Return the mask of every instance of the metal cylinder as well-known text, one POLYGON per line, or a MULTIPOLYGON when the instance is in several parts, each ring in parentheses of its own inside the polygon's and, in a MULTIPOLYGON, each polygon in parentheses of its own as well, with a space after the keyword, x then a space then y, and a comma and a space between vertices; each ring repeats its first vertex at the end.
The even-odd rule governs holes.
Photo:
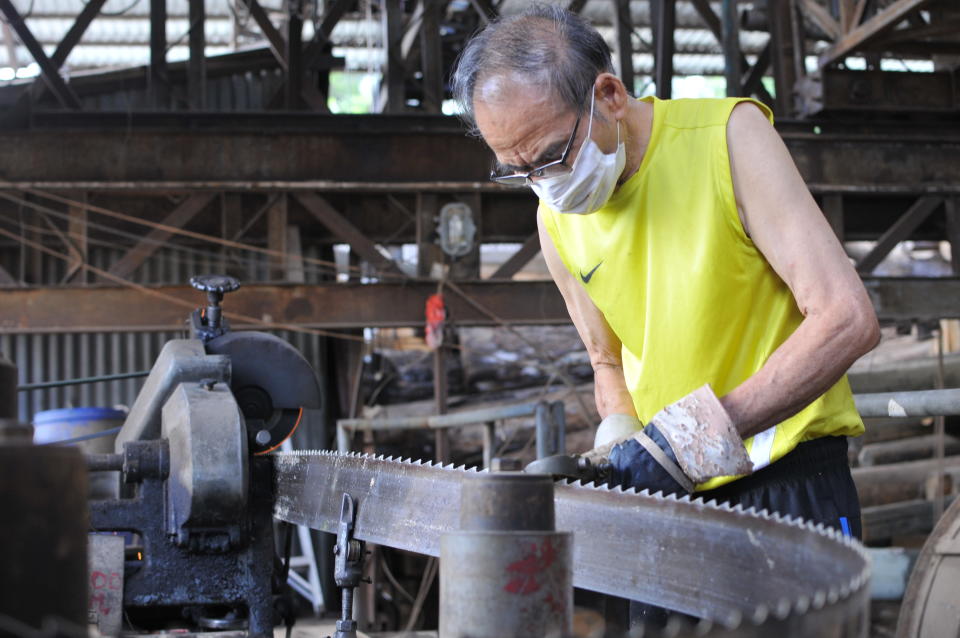
POLYGON ((466 481, 462 484, 459 528, 463 531, 519 531, 524 530, 553 531, 555 527, 553 496, 553 481, 549 476, 528 474, 521 472, 497 472, 466 481))
POLYGON ((572 575, 573 538, 571 533, 555 531, 552 480, 547 476, 504 472, 477 476, 464 482, 461 491, 460 531, 442 535, 440 553, 440 635, 446 638, 502 638, 540 636, 559 638, 571 635, 573 600, 572 575))
POLYGON ((4 504, 0 521, 0 614, 34 628, 51 621, 73 623, 78 631, 87 625, 87 534, 88 530, 86 470, 80 450, 64 447, 36 447, 28 445, 0 446, 0 503, 4 504))

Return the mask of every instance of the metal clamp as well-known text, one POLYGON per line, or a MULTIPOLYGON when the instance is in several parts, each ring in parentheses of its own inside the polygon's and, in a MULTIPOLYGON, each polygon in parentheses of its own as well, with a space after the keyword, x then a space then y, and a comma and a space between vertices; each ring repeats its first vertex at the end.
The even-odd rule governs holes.
POLYGON ((357 621, 352 618, 353 598, 354 590, 362 581, 364 550, 364 543, 354 538, 355 504, 350 494, 344 493, 342 503, 336 543, 334 550, 335 557, 334 572, 335 582, 342 590, 342 600, 341 619, 337 621, 334 638, 357 638, 357 621))

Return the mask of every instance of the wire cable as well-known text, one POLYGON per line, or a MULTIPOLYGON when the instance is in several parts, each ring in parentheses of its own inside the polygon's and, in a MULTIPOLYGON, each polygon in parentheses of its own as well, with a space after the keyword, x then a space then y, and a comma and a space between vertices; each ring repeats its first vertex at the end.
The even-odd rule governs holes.
MULTIPOLYGON (((285 323, 268 323, 257 318, 232 312, 224 312, 223 316, 245 324, 271 330, 283 330, 355 341, 366 342, 365 338, 360 336, 307 327, 285 323)), ((166 293, 158 291, 117 276, 102 269, 83 263, 82 268, 108 280, 133 289, 143 294, 161 299, 177 306, 195 309, 195 304, 166 293)), ((71 256, 63 254, 32 241, 0 228, 0 235, 16 240, 34 249, 65 261, 71 260, 71 256)))

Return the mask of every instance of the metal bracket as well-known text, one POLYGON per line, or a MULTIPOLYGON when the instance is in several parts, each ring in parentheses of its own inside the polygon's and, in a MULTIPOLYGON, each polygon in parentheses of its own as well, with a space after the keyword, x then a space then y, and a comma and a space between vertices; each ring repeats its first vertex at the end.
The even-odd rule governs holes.
POLYGON ((354 590, 362 581, 364 550, 364 543, 353 537, 355 520, 355 502, 348 493, 343 493, 340 518, 338 525, 337 541, 334 550, 335 557, 334 574, 336 585, 342 589, 342 600, 341 619, 337 621, 334 638, 357 638, 357 622, 352 618, 353 598, 354 590))

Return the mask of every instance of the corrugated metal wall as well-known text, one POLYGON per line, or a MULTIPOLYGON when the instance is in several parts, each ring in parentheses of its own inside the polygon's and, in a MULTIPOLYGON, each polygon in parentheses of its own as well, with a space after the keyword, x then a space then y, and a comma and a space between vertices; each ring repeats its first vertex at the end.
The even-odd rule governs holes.
MULTIPOLYGON (((148 370, 168 339, 186 337, 186 330, 170 332, 107 332, 64 334, 0 334, 0 349, 18 366, 20 384, 148 370)), ((123 380, 67 387, 20 392, 19 416, 22 421, 31 422, 34 414, 43 410, 70 407, 131 405, 144 379, 123 380)), ((183 284, 193 275, 224 271, 221 255, 186 249, 163 249, 134 273, 133 280, 145 284, 183 284)), ((276 330, 277 335, 294 345, 317 370, 324 370, 325 338, 316 335, 276 330)), ((227 260, 227 266, 245 282, 266 281, 268 273, 267 261, 258 256, 241 261, 227 260)), ((42 265, 43 280, 50 285, 60 284, 65 273, 65 262, 44 255, 42 265)), ((123 250, 91 247, 90 264, 105 269, 119 258, 123 250)), ((20 272, 17 250, 0 250, 0 259, 11 273, 20 272)), ((321 273, 307 269, 306 282, 311 283, 321 280, 321 273)), ((318 250, 305 250, 305 255, 319 256, 318 250)))

